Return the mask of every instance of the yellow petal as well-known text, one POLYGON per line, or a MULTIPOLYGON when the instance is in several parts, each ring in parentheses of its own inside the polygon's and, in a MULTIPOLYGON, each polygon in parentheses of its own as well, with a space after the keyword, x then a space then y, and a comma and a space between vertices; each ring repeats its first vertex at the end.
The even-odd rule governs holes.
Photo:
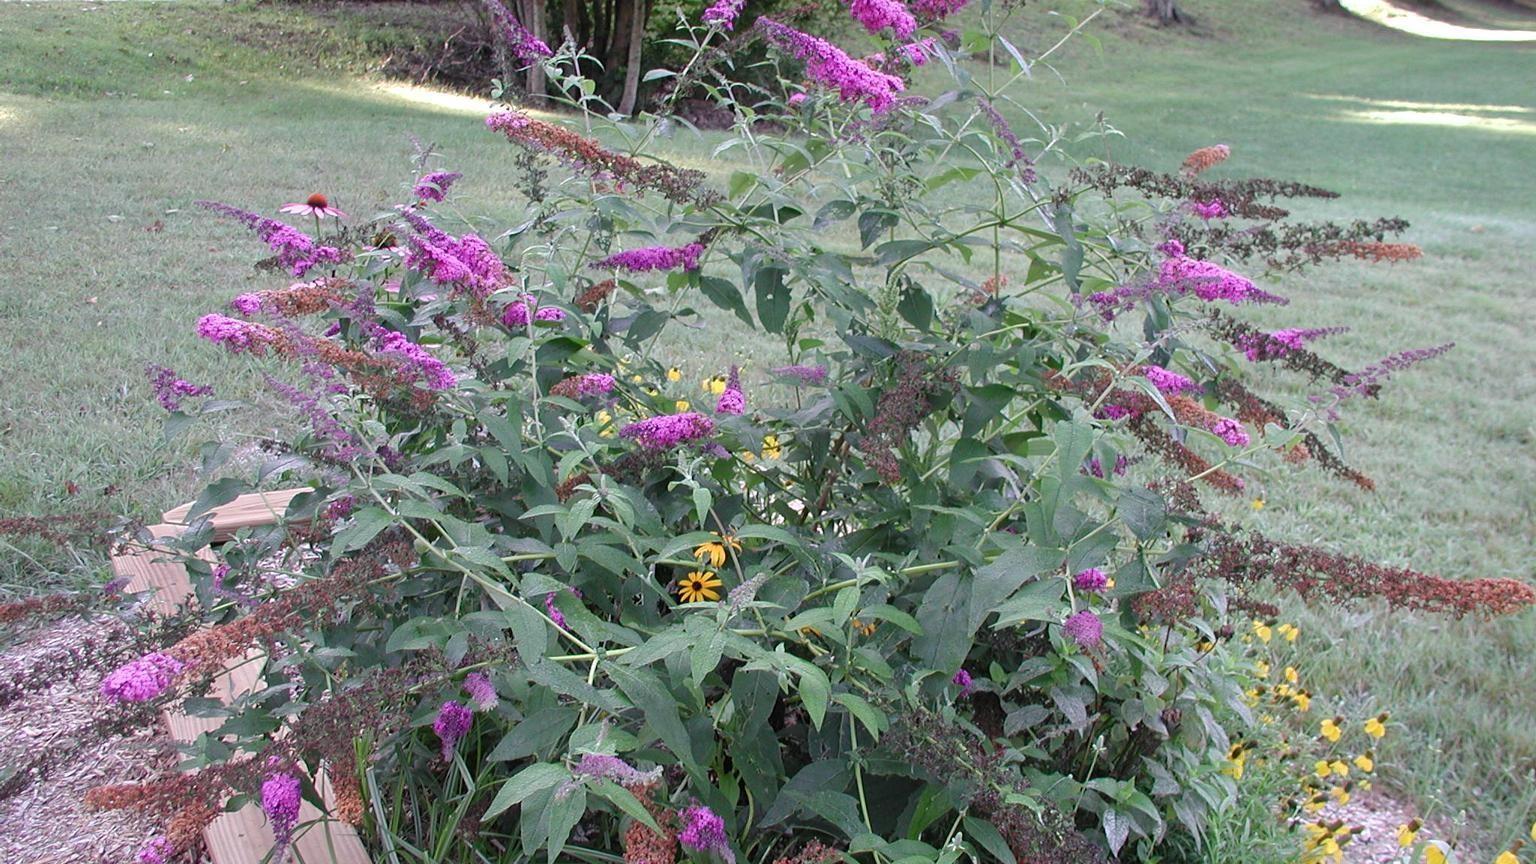
POLYGON ((1446 864, 1447 860, 1447 856, 1443 849, 1436 845, 1431 845, 1426 849, 1425 856, 1425 864, 1446 864))
POLYGON ((1494 864, 1519 864, 1519 860, 1513 852, 1506 850, 1494 859, 1494 864))

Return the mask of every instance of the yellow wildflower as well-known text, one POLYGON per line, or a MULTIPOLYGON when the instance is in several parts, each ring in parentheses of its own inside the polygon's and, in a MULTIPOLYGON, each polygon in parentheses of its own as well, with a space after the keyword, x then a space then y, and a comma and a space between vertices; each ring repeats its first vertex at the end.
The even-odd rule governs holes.
POLYGON ((680 399, 675 401, 675 408, 677 412, 686 412, 691 407, 689 401, 680 399))
POLYGON ((1371 752, 1367 752, 1356 757, 1353 761, 1354 765, 1359 768, 1362 772, 1369 773, 1374 770, 1374 760, 1371 752))
POLYGON ((613 437, 615 433, 612 427, 612 416, 607 410, 599 410, 595 416, 595 418, 600 428, 599 437, 613 437))
POLYGON ((1385 723, 1389 715, 1383 711, 1383 713, 1366 721, 1364 725, 1364 731, 1369 735, 1378 739, 1384 737, 1386 730, 1385 723))
POLYGON ((853 618, 851 621, 853 628, 866 637, 871 636, 876 632, 877 626, 877 621, 864 622, 857 618, 853 618))
POLYGON ((1271 641, 1273 633, 1269 625, 1255 619, 1253 623, 1254 635, 1262 642, 1267 644, 1271 641))
POLYGON ((1294 625, 1288 623, 1279 625, 1276 629, 1279 635, 1288 642, 1294 643, 1299 635, 1299 629, 1294 625))
POLYGON ((1311 694, 1305 690, 1299 690, 1292 698, 1298 711, 1304 713, 1310 709, 1311 699, 1311 694))
POLYGON ((725 376, 718 375, 706 379, 702 382, 701 389, 706 393, 717 396, 721 395, 724 391, 726 386, 727 380, 725 376))
POLYGON ((1252 500, 1251 505, 1252 510, 1256 512, 1263 510, 1266 504, 1265 499, 1261 497, 1257 497, 1252 500))
POLYGON ((1515 853, 1509 850, 1505 850, 1494 859, 1494 864, 1520 864, 1519 860, 1515 853))
POLYGON ((634 383, 642 383, 644 379, 643 376, 637 373, 631 376, 631 381, 634 383))
POLYGON ((1255 664, 1255 674, 1261 678, 1268 678, 1270 674, 1271 670, 1270 664, 1266 661, 1260 660, 1255 664))
POLYGON ((769 434, 764 436, 762 444, 762 456, 766 459, 778 459, 781 455, 781 451, 780 442, 778 436, 774 434, 769 434))
POLYGON ((718 589, 723 583, 715 574, 705 571, 693 571, 678 581, 677 586, 677 592, 683 603, 690 603, 719 600, 718 589))
POLYGON ((1336 717, 1323 720, 1320 725, 1320 736, 1331 742, 1339 742, 1342 732, 1340 722, 1343 718, 1336 717))
POLYGON ((1284 679, 1290 684, 1294 685, 1299 683, 1299 674, 1295 667, 1291 666, 1287 666, 1283 671, 1284 679))
POLYGON ((1350 770, 1349 765, 1339 760, 1335 760, 1330 763, 1330 768, 1333 774, 1343 777, 1348 777, 1350 770))
POLYGON ((1350 794, 1347 786, 1338 786, 1332 788, 1330 793, 1339 806, 1347 805, 1350 799, 1350 794))
POLYGON ((1398 827, 1396 834, 1397 842, 1400 848, 1407 848, 1415 842, 1416 836, 1421 826, 1419 820, 1415 819, 1398 827))
POLYGON ((678 382, 681 378, 681 372, 679 368, 673 365, 666 373, 666 380, 673 383, 678 382))
POLYGON ((1428 846, 1425 852, 1425 864, 1446 864, 1447 860, 1447 856, 1444 850, 1437 844, 1428 846))
POLYGON ((743 461, 749 464, 757 460, 756 454, 749 450, 741 452, 740 457, 743 461))
POLYGON ((1325 779, 1330 776, 1331 770, 1330 763, 1326 760, 1318 760, 1315 764, 1315 773, 1318 778, 1325 779))
POLYGON ((727 556, 725 547, 722 543, 712 541, 701 544, 694 549, 693 556, 703 562, 707 561, 710 567, 719 568, 725 564, 727 556))

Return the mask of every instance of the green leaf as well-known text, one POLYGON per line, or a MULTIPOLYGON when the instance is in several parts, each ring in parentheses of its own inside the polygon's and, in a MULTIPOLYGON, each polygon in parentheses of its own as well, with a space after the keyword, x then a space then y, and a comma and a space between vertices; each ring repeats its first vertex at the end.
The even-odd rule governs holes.
POLYGON ((697 769, 688 733, 679 714, 679 701, 668 692, 655 675, 647 670, 614 665, 608 667, 608 673, 620 690, 644 715, 647 722, 667 746, 689 767, 697 769))
POLYGON ((964 830, 966 835, 975 841, 991 856, 1004 864, 1016 864, 1017 860, 1008 844, 992 823, 973 817, 964 818, 964 830))
POLYGON ((906 320, 919 330, 925 332, 930 329, 934 315, 934 301, 927 291, 917 284, 907 281, 903 286, 897 305, 897 311, 906 320))
POLYGON ((882 210, 868 210, 859 215, 858 224, 862 250, 870 247, 881 234, 898 223, 898 215, 890 211, 882 210))
POLYGON ((513 726, 491 752, 488 758, 491 762, 512 761, 535 755, 552 748, 568 733, 580 716, 575 708, 551 707, 539 711, 513 726))
POLYGON ((1027 621, 1045 621, 1052 622, 1060 620, 1064 607, 1065 583, 1060 579, 1041 579, 1026 585, 1008 601, 997 608, 998 619, 993 625, 994 630, 1027 621))
POLYGON ((338 556, 364 547, 386 528, 394 524, 394 517, 382 508, 370 507, 355 513, 351 522, 337 534, 332 543, 332 554, 338 556))
POLYGON ((524 801, 530 796, 537 792, 552 788, 570 778, 569 772, 563 765, 550 763, 536 763, 526 767, 503 783, 484 814, 485 818, 489 819, 524 801))
POLYGON ((237 478, 225 477, 205 487, 188 512, 187 521, 190 522, 218 507, 233 501, 240 495, 250 490, 249 484, 237 478))
POLYGON ((959 668, 970 648, 973 631, 969 627, 971 599, 972 595, 970 579, 956 572, 948 572, 935 581, 924 594, 916 617, 924 632, 913 641, 913 653, 925 666, 948 674, 959 668))
POLYGON ((833 200, 822 206, 813 219, 813 229, 820 231, 834 223, 845 219, 852 215, 856 209, 854 202, 846 200, 833 200))
POLYGON ((834 695, 833 701, 843 706, 869 730, 877 738, 886 728, 888 721, 885 715, 864 699, 851 693, 844 692, 834 695))
POLYGON ((790 294, 786 286, 786 271, 779 266, 769 265, 757 270, 753 278, 757 312, 764 329, 771 333, 780 333, 787 319, 790 306, 790 294))
MULTIPOLYGON (((976 571, 970 610, 970 620, 973 631, 982 625, 989 614, 1012 606, 998 607, 1022 586, 1060 567, 1065 557, 1061 550, 1034 546, 1022 546, 1007 550, 992 562, 976 571)), ((1059 601, 1062 585, 1056 580, 1047 580, 1054 586, 1055 600, 1059 601)), ((1051 596, 1052 588, 1038 590, 1037 596, 1043 601, 1051 596)), ((1052 609, 1059 608, 1059 602, 1052 602, 1052 609)))
POLYGON ((1136 487, 1127 490, 1121 494, 1116 504, 1116 510, 1127 526, 1138 539, 1145 541, 1161 533, 1166 523, 1166 503, 1162 496, 1146 488, 1136 487))
POLYGON ((558 859, 573 830, 585 813, 587 805, 587 793, 584 786, 578 786, 565 795, 556 794, 550 805, 544 812, 548 823, 547 835, 547 861, 552 864, 558 859))
POLYGON ((830 694, 830 683, 825 673, 819 668, 808 663, 801 663, 796 666, 800 681, 800 696, 814 727, 819 730, 825 718, 830 694))
POLYGON ((755 324, 744 302, 741 291, 733 283, 718 277, 702 277, 699 282, 700 291, 712 302, 721 308, 733 313, 749 327, 755 328, 755 324))

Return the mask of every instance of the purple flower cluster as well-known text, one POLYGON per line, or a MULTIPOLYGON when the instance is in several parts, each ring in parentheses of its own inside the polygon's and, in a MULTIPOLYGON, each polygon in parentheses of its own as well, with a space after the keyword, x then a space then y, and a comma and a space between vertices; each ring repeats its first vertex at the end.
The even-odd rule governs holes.
POLYGON ((910 38, 917 26, 915 19, 901 0, 845 0, 851 15, 872 34, 877 34, 888 28, 900 39, 905 40, 910 38))
POLYGON ((713 433, 715 424, 707 417, 694 411, 674 414, 660 415, 626 425, 620 431, 621 437, 632 439, 646 449, 655 450, 667 450, 684 443, 704 438, 713 433))
POLYGON ((919 67, 925 65, 929 56, 936 50, 936 41, 932 36, 900 46, 898 50, 908 63, 919 67))
POLYGON ((723 819, 707 807, 695 804, 683 810, 680 815, 682 825, 676 837, 684 849, 692 853, 716 853, 729 863, 734 861, 734 856, 725 833, 725 828, 723 819))
POLYGON ((1227 211, 1221 199, 1213 199, 1207 202, 1191 202, 1191 209, 1194 214, 1203 220, 1208 220, 1216 218, 1221 218, 1227 215, 1227 211))
POLYGON ((1064 633, 1081 647, 1090 648, 1097 646, 1101 641, 1103 629, 1103 624, 1097 615, 1089 610, 1083 610, 1070 615, 1062 625, 1064 633))
POLYGON ((248 316, 253 315, 260 311, 262 304, 262 298, 258 293, 246 292, 236 296, 229 304, 232 310, 240 314, 248 316))
POLYGON ((1095 593, 1100 593, 1107 588, 1109 579, 1100 568, 1089 568, 1079 572, 1073 576, 1073 585, 1077 590, 1095 593))
POLYGON ((556 597, 559 592, 551 592, 545 596, 544 604, 547 616, 557 627, 563 630, 568 628, 567 620, 563 613, 556 604, 556 597))
POLYGON ((211 385, 195 385, 181 378, 172 370, 166 367, 152 365, 146 368, 146 374, 149 378, 157 400, 165 410, 172 412, 180 410, 182 398, 208 396, 214 393, 211 385))
POLYGON ((745 412, 745 397, 741 387, 738 367, 733 366, 730 371, 729 377, 725 388, 719 397, 715 409, 716 413, 735 416, 745 412))
POLYGON ((613 375, 602 373, 585 373, 562 380, 550 390, 552 394, 576 398, 609 394, 614 389, 616 382, 613 375))
POLYGON ((493 710, 497 706, 499 698, 493 682, 485 673, 476 672, 468 674, 463 683, 463 688, 469 695, 470 703, 474 710, 483 711, 493 710))
POLYGON ((506 284, 506 266, 484 239, 473 233, 468 233, 456 238, 432 225, 429 221, 411 209, 404 209, 401 214, 415 231, 408 239, 408 248, 404 260, 406 267, 420 272, 435 283, 466 288, 477 297, 484 297, 506 284))
POLYGON ((1210 424, 1209 431, 1217 436, 1230 446, 1236 447, 1247 446, 1250 442, 1250 436, 1239 421, 1225 417, 1219 417, 1210 424))
POLYGON ((497 0, 484 0, 485 5, 491 16, 494 26, 510 53, 525 64, 554 55, 548 45, 536 37, 513 16, 506 6, 497 0))
POLYGON ((896 95, 904 90, 904 83, 899 77, 877 71, 854 59, 832 44, 766 17, 758 18, 757 26, 771 43, 806 63, 806 73, 811 79, 838 91, 843 101, 861 100, 877 114, 887 110, 894 105, 896 95))
POLYGON ((974 687, 974 683, 972 675, 966 670, 962 668, 954 674, 950 681, 961 689, 960 695, 962 698, 969 695, 974 687))
POLYGON ((267 344, 273 332, 267 327, 215 313, 211 313, 201 317, 198 321, 196 330, 199 337, 215 344, 221 344, 230 350, 236 352, 267 344))
POLYGON ((557 323, 567 318, 564 309, 552 306, 538 307, 535 295, 525 293, 507 307, 501 317, 502 323, 509 327, 525 327, 530 323, 557 323))
POLYGON ((1030 183, 1036 179, 1032 161, 1025 150, 1021 140, 993 103, 984 97, 978 97, 978 104, 987 118, 995 133, 1010 150, 1009 160, 1005 163, 1005 167, 1021 166, 1020 175, 1023 182, 1030 183))
POLYGON ((640 771, 616 756, 589 753, 584 755, 572 770, 575 775, 610 780, 621 786, 628 787, 642 786, 659 779, 662 773, 660 766, 647 771, 640 771))
POLYGON ((1316 339, 1347 332, 1350 328, 1341 326, 1322 328, 1287 328, 1271 332, 1245 335, 1238 340, 1236 344, 1250 361, 1259 361, 1279 359, 1303 348, 1305 343, 1316 339))
POLYGON ((298 822, 301 800, 301 781, 294 774, 284 771, 269 775, 261 786, 261 807, 267 817, 274 836, 274 861, 284 860, 284 853, 292 839, 293 832, 298 822))
POLYGON ((1199 392, 1202 388, 1191 379, 1183 375, 1154 364, 1146 364, 1141 369, 1141 374, 1161 392, 1167 394, 1176 394, 1186 392, 1199 392))
POLYGON ((773 374, 796 381, 801 384, 813 386, 820 386, 825 384, 828 376, 828 367, 819 365, 815 366, 805 365, 790 365, 774 368, 770 370, 773 374))
POLYGON ((733 29, 736 20, 745 4, 745 0, 717 0, 702 14, 701 19, 705 24, 716 26, 728 31, 733 29))
POLYGON ((381 354, 397 356, 403 360, 405 365, 415 370, 431 389, 439 390, 452 389, 457 383, 457 378, 448 366, 433 356, 422 346, 411 341, 402 332, 385 330, 378 338, 378 349, 381 354))
POLYGON ((1121 286, 1111 291, 1096 292, 1088 298, 1105 320, 1113 320, 1116 315, 1155 293, 1178 295, 1193 293, 1202 300, 1211 301, 1223 300, 1234 304, 1248 302, 1286 304, 1286 299, 1261 290, 1250 280, 1214 263, 1185 256, 1183 245, 1176 240, 1171 240, 1157 247, 1168 256, 1161 262, 1156 279, 1121 286))
POLYGON ((1358 395, 1371 396, 1378 386, 1393 373, 1444 354, 1454 347, 1454 342, 1429 348, 1413 349, 1391 355, 1356 372, 1347 375, 1330 391, 1341 400, 1358 395))
POLYGON ((445 200, 446 194, 454 183, 463 176, 461 172, 435 171, 424 175, 417 180, 413 187, 412 193, 419 202, 426 202, 439 203, 445 200))
POLYGON ((449 701, 443 703, 433 724, 433 729, 440 740, 443 760, 451 759, 457 745, 469 731, 473 718, 471 710, 459 702, 449 701))
POLYGON ((287 224, 256 213, 213 201, 196 201, 196 205, 241 222, 255 232, 276 255, 280 264, 288 268, 294 276, 301 277, 313 267, 324 264, 339 264, 349 259, 349 254, 335 247, 317 245, 313 238, 287 224))
POLYGON ((141 848, 135 857, 136 864, 168 864, 174 855, 175 850, 168 839, 162 835, 153 838, 141 848))
POLYGON ((356 502, 355 495, 345 494, 328 503, 324 512, 325 518, 334 521, 339 521, 348 517, 354 509, 356 502))
POLYGON ((962 8, 967 4, 968 0, 913 0, 912 8, 915 13, 925 20, 937 20, 948 16, 962 8))
POLYGON ((680 269, 690 271, 698 269, 699 260, 705 248, 702 244, 695 242, 679 247, 656 246, 639 248, 616 253, 591 265, 597 268, 621 269, 631 272, 641 272, 680 269))
POLYGON ((108 674, 101 682, 100 691, 104 697, 114 702, 142 702, 150 700, 160 695, 170 688, 185 666, 180 661, 162 652, 152 652, 119 667, 108 674))
POLYGON ((323 392, 317 392, 289 384, 268 374, 265 379, 270 388, 285 398, 309 420, 311 429, 317 443, 322 444, 324 457, 340 462, 350 461, 366 452, 357 438, 329 411, 326 403, 327 397, 323 392))

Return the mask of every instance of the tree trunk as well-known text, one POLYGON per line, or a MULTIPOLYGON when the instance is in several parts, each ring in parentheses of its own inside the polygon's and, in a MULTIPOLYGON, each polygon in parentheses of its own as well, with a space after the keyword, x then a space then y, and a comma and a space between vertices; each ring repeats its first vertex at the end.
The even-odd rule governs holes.
POLYGON ((1155 18, 1162 23, 1182 23, 1188 20, 1178 7, 1178 0, 1144 0, 1144 7, 1147 14, 1155 18))
MULTIPOLYGON (((548 36, 544 0, 521 0, 519 14, 523 25, 535 38, 548 42, 548 36)), ((534 61, 528 68, 526 74, 526 91, 529 99, 535 103, 541 102, 544 98, 547 85, 547 79, 542 61, 534 61)))
POLYGON ((645 0, 628 0, 631 6, 629 42, 626 60, 626 72, 623 93, 618 109, 619 114, 632 115, 635 109, 642 68, 642 51, 646 30, 646 15, 645 0))

